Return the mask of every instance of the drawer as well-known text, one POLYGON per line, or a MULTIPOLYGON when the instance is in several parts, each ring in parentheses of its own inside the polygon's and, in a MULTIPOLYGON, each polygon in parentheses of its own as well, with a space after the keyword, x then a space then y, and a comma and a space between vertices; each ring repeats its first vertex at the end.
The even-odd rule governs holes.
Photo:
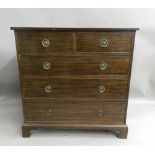
POLYGON ((132 40, 134 36, 134 33, 128 32, 80 32, 78 33, 77 42, 77 51, 82 52, 131 52, 132 50, 132 40))
POLYGON ((127 99, 128 85, 128 81, 125 79, 119 79, 95 78, 95 79, 91 77, 91 76, 84 79, 83 79, 76 77, 72 78, 68 77, 56 77, 58 78, 52 77, 26 77, 26 76, 22 78, 23 97, 26 98, 33 98, 37 97, 42 98, 90 98, 107 99, 112 100, 123 99, 127 99))
POLYGON ((107 124, 116 123, 122 123, 124 122, 125 114, 125 103, 119 102, 120 103, 115 102, 115 103, 111 102, 107 103, 108 102, 94 101, 86 101, 66 100, 34 100, 30 99, 24 101, 25 109, 25 119, 27 122, 32 121, 38 121, 46 123, 47 122, 58 122, 56 123, 68 121, 69 122, 82 122, 80 121, 86 122, 103 123, 107 124))
POLYGON ((67 52, 72 51, 73 46, 72 45, 72 33, 70 32, 61 32, 43 31, 17 31, 16 34, 16 46, 18 51, 25 52, 40 53, 44 53, 61 52, 67 52))
POLYGON ((92 57, 92 56, 64 56, 30 56, 22 55, 20 58, 20 70, 21 74, 32 74, 53 75, 128 75, 130 70, 130 57, 111 57, 105 56, 101 57, 97 56, 92 57))

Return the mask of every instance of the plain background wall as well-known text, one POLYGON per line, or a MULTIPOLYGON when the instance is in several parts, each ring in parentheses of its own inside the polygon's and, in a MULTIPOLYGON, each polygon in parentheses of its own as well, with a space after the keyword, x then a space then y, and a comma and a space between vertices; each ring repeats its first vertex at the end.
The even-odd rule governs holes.
POLYGON ((0 145, 75 145, 140 145, 153 145, 154 147, 155 141, 154 135, 155 127, 154 119, 155 117, 155 101, 154 103, 155 95, 155 28, 155 23, 154 19, 155 15, 155 9, 0 9, 0 84, 0 145), (135 42, 135 46, 133 64, 130 93, 130 97, 127 116, 127 124, 129 128, 128 140, 117 139, 113 134, 95 132, 57 131, 59 130, 51 131, 35 131, 32 135, 30 139, 24 139, 21 135, 21 126, 23 122, 21 99, 19 89, 19 81, 16 56, 14 33, 10 29, 11 26, 16 26, 59 27, 133 27, 139 27, 141 31, 137 31, 135 42))
POLYGON ((130 95, 130 99, 155 99, 155 35, 155 19, 154 21, 155 13, 155 9, 0 9, 0 67, 0 95, 9 96, 19 96, 19 82, 17 66, 16 54, 14 34, 10 29, 11 26, 35 27, 100 27, 124 27, 122 28, 139 27, 140 29, 136 35, 134 55, 133 62, 130 95))

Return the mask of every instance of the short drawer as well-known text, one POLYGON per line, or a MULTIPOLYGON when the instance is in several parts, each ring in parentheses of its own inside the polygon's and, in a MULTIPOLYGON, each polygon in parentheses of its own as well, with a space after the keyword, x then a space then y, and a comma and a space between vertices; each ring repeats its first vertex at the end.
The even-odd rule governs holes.
POLYGON ((72 33, 70 32, 61 32, 43 31, 16 31, 16 44, 17 50, 23 52, 40 53, 44 53, 61 52, 71 52, 73 48, 72 43, 72 33))
POLYGON ((56 77, 58 78, 52 77, 26 77, 26 76, 22 78, 23 97, 26 98, 33 98, 37 97, 42 98, 91 98, 106 99, 113 100, 122 99, 126 100, 127 99, 128 85, 128 81, 125 79, 117 79, 97 78, 91 77, 91 76, 84 79, 83 79, 76 77, 72 78, 66 77, 56 77))
POLYGON ((36 121, 45 122, 43 123, 50 122, 58 122, 56 123, 68 121, 77 122, 83 122, 102 123, 108 124, 115 123, 123 123, 125 118, 125 104, 120 102, 114 102, 116 103, 111 102, 107 103, 108 102, 94 101, 86 101, 66 100, 38 100, 34 100, 30 99, 32 100, 26 100, 24 101, 25 109, 25 118, 26 122, 36 121))
POLYGON ((129 75, 130 67, 130 57, 123 57, 119 56, 115 57, 105 56, 58 56, 33 56, 21 55, 19 62, 20 66, 20 70, 21 74, 29 74, 33 75, 37 74, 48 75, 129 75))
POLYGON ((127 32, 79 32, 77 36, 77 51, 82 52, 132 52, 132 43, 133 45, 132 41, 134 34, 135 33, 127 32))

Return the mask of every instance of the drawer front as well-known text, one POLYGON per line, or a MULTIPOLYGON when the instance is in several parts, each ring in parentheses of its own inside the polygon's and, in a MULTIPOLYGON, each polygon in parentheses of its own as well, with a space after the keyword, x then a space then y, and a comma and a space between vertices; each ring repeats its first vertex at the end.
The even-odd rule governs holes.
POLYGON ((130 66, 130 58, 128 57, 112 57, 108 56, 104 57, 94 56, 95 57, 89 56, 86 57, 82 56, 57 56, 53 57, 47 56, 28 56, 24 55, 20 57, 20 66, 21 74, 30 74, 59 75, 73 75, 71 74, 78 75, 127 75, 129 74, 130 66))
POLYGON ((61 52, 67 52, 72 51, 73 48, 72 43, 72 33, 70 32, 60 32, 42 31, 17 31, 16 34, 17 50, 23 52, 43 53, 61 52))
POLYGON ((84 79, 79 79, 75 77, 74 79, 71 79, 67 77, 65 78, 52 78, 46 77, 48 78, 42 77, 24 77, 22 78, 23 88, 23 97, 26 98, 40 97, 40 98, 44 97, 45 98, 89 98, 108 99, 112 100, 121 99, 127 99, 128 81, 123 79, 98 79, 100 78, 92 79, 91 76, 84 79))
POLYGON ((30 121, 51 122, 55 122, 53 121, 59 122, 72 121, 79 122, 83 121, 83 122, 87 121, 97 123, 97 122, 110 124, 111 123, 122 123, 124 122, 125 110, 125 104, 120 102, 120 103, 114 102, 116 103, 109 102, 109 103, 98 101, 90 101, 62 100, 64 101, 56 100, 49 101, 43 100, 27 100, 24 102, 25 108, 25 119, 28 123, 30 121))
POLYGON ((134 33, 122 32, 80 32, 78 33, 77 42, 77 50, 80 52, 131 52, 132 50, 132 39, 134 35, 134 33))

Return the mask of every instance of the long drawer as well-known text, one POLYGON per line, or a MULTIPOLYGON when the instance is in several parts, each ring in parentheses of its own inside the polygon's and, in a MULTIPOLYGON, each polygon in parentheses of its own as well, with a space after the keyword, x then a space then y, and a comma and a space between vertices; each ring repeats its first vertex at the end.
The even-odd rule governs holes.
POLYGON ((125 115, 125 103, 121 102, 113 102, 93 101, 87 101, 67 100, 33 100, 27 99, 29 100, 24 100, 25 112, 25 118, 27 122, 35 121, 39 121, 44 123, 49 122, 58 122, 56 123, 68 121, 71 122, 84 122, 88 121, 92 123, 104 123, 108 124, 115 123, 119 123, 119 124, 124 122, 125 118, 124 113, 125 115))
POLYGON ((21 74, 32 74, 53 75, 128 75, 130 70, 130 57, 120 56, 114 56, 116 57, 108 56, 80 56, 37 56, 21 55, 19 63, 20 64, 20 68, 21 74))
POLYGON ((84 79, 82 78, 76 77, 72 78, 67 76, 67 77, 46 77, 42 76, 42 77, 35 77, 24 76, 22 79, 23 97, 26 98, 40 97, 41 98, 86 98, 107 99, 113 100, 122 99, 127 99, 128 85, 128 81, 125 79, 118 79, 100 78, 88 77, 84 79))

